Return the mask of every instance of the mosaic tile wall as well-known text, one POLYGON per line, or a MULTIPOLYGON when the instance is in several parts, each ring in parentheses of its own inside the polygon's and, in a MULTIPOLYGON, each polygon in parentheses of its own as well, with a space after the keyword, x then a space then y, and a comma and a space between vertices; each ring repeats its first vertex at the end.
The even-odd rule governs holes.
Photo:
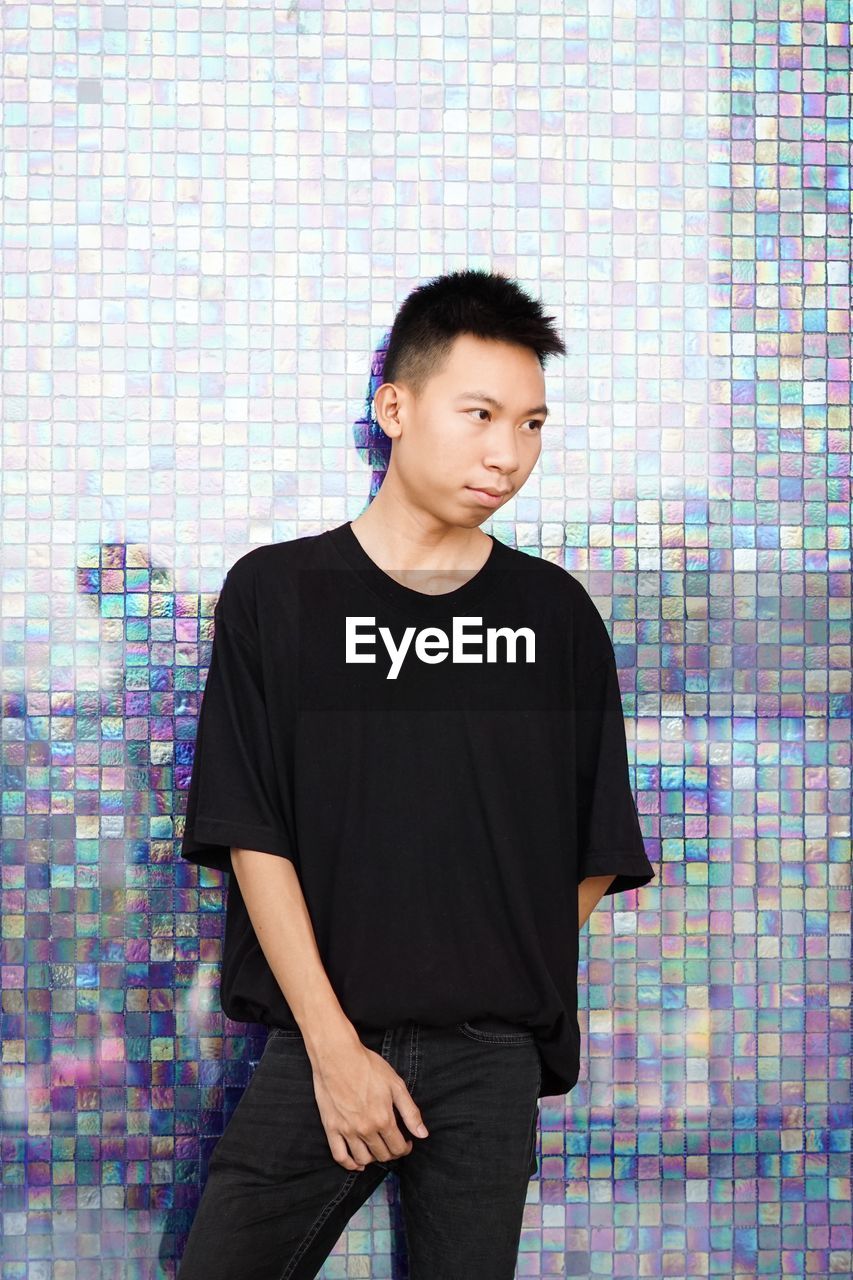
MULTIPOLYGON (((213 1148, 262 1051, 261 1028, 226 1022, 216 1004, 224 880, 176 857, 214 605, 226 568, 249 547, 320 531, 358 515, 379 481, 363 436, 372 358, 409 288, 448 269, 484 266, 513 274, 545 299, 571 350, 545 373, 551 410, 540 462, 522 494, 484 527, 503 540, 556 560, 585 582, 608 622, 619 658, 633 776, 656 882, 597 910, 582 935, 583 1074, 569 1098, 545 1100, 517 1270, 520 1277, 851 1277, 850 812, 851 808, 850 13, 846 2, 632 5, 495 0, 491 4, 217 3, 8 3, 2 5, 2 881, 0 1101, 1 1280, 173 1277, 213 1148)), ((352 1220, 320 1275, 405 1277, 399 1208, 388 1180, 352 1220)))

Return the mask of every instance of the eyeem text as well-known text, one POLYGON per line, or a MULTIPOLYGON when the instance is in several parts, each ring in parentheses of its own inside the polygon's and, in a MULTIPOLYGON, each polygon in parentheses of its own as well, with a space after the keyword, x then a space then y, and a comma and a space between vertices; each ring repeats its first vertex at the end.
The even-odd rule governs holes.
MULTIPOLYGON (((462 616, 453 618, 451 638, 442 628, 427 626, 419 630, 412 626, 406 628, 398 645, 388 627, 378 627, 378 633, 392 662, 386 679, 396 679, 410 650, 418 660, 433 665, 448 659, 454 663, 515 663, 519 639, 524 641, 524 662, 535 663, 535 632, 530 628, 488 627, 483 634, 482 617, 462 616), (480 652, 471 650, 479 644, 480 652), (485 657, 482 651, 485 638, 485 657)), ((346 663, 374 663, 378 660, 374 651, 377 641, 374 616, 346 616, 346 663)))

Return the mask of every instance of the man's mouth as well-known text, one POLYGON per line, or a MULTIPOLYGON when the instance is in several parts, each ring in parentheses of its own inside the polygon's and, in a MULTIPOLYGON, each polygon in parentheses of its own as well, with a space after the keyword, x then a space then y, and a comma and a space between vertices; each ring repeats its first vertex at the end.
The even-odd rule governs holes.
POLYGON ((465 486, 469 491, 477 497, 479 501, 485 505, 495 506, 501 503, 509 494, 511 490, 504 490, 486 489, 470 486, 465 486))

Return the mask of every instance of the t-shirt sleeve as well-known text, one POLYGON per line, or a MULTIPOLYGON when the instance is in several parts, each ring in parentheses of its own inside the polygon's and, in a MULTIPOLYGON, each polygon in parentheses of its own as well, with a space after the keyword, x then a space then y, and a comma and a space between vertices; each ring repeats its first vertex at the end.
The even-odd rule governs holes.
POLYGON ((607 656, 577 683, 577 778, 579 819, 578 882, 588 877, 614 874, 615 878, 604 893, 610 895, 640 888, 655 878, 655 873, 646 853, 634 797, 630 785, 624 717, 614 651, 608 635, 606 642, 607 656))
POLYGON ((227 576, 214 611, 214 636, 208 673, 199 713, 180 856, 194 863, 224 871, 232 871, 230 847, 250 848, 295 860, 272 748, 257 639, 236 628, 231 617, 248 618, 249 613, 227 576))

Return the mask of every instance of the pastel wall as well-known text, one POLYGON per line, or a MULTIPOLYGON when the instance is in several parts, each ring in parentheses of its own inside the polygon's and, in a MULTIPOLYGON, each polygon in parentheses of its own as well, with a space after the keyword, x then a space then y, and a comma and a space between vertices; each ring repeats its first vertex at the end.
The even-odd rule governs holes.
MULTIPOLYGON (((225 882, 176 855, 217 594, 228 566, 249 547, 317 532, 357 516, 382 479, 366 413, 395 309, 415 284, 464 265, 504 270, 544 299, 570 349, 546 371, 550 413, 539 464, 523 492, 483 528, 578 575, 606 617, 619 659, 633 780, 656 883, 598 908, 582 936, 582 1078, 569 1097, 546 1100, 519 1257, 518 1276, 833 1277, 852 1274, 850 1032, 851 601, 849 8, 838 0, 798 7, 494 1, 488 4, 236 3, 20 4, 2 5, 2 921, 0 941, 1 1280, 173 1277, 213 1148, 264 1047, 262 1028, 227 1022, 216 1003, 225 882)), ((388 1180, 349 1224, 321 1275, 405 1276, 399 1206, 388 1180)))

